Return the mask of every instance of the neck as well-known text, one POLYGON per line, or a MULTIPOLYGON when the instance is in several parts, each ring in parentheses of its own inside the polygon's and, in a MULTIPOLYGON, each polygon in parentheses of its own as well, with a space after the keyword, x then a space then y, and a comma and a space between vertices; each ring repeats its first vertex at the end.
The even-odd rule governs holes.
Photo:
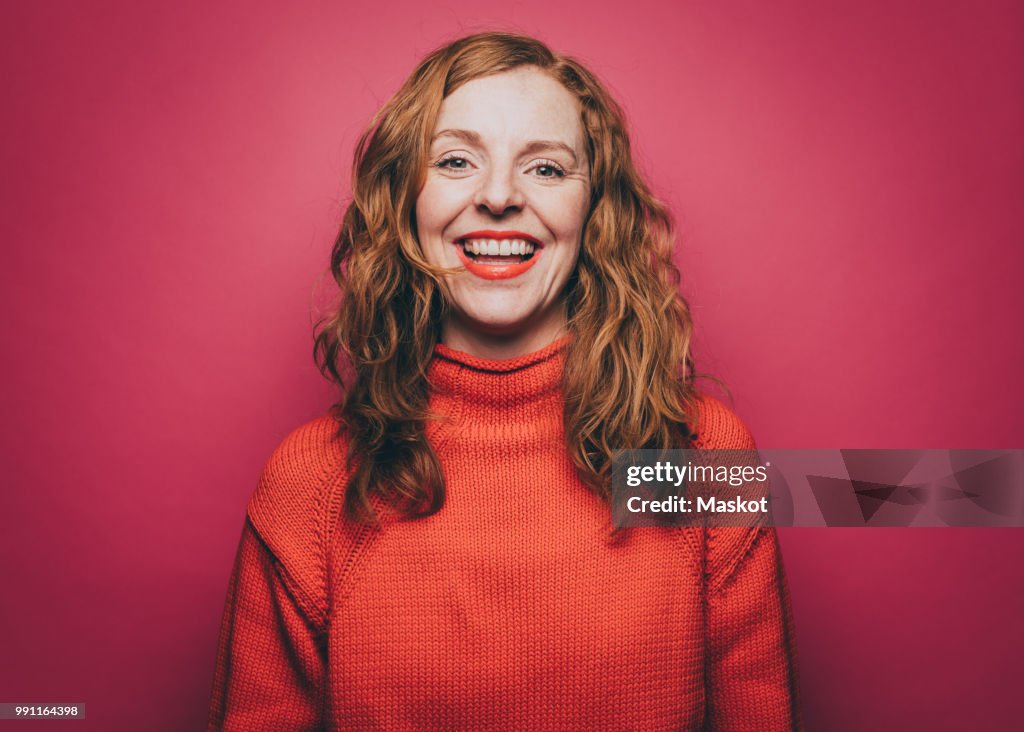
POLYGON ((446 320, 442 328, 441 340, 443 344, 450 348, 482 359, 493 360, 508 360, 537 351, 552 343, 567 333, 564 316, 549 321, 524 331, 509 333, 483 331, 465 326, 453 319, 446 320))

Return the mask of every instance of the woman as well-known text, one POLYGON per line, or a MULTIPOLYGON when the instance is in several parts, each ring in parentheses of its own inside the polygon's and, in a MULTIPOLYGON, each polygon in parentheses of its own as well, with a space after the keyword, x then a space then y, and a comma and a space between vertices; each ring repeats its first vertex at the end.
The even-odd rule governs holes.
POLYGON ((344 297, 317 337, 316 353, 324 371, 341 385, 341 356, 351 361, 355 376, 332 413, 294 430, 273 453, 251 500, 224 612, 209 729, 789 729, 799 725, 788 601, 775 534, 771 529, 642 528, 611 532, 609 505, 611 451, 623 447, 753 448, 749 431, 722 403, 696 393, 690 377, 688 309, 678 293, 668 218, 633 166, 621 111, 587 69, 530 38, 489 32, 463 38, 428 56, 381 111, 357 148, 351 203, 334 249, 331 266, 344 297))

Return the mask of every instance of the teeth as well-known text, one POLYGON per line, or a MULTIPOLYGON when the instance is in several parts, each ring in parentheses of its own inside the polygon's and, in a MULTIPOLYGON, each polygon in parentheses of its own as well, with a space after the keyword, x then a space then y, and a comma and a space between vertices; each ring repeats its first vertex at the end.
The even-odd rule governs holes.
POLYGON ((536 246, 531 242, 520 239, 505 239, 501 240, 491 239, 473 239, 471 240, 463 240, 462 244, 466 252, 478 255, 495 256, 522 256, 532 254, 536 246))

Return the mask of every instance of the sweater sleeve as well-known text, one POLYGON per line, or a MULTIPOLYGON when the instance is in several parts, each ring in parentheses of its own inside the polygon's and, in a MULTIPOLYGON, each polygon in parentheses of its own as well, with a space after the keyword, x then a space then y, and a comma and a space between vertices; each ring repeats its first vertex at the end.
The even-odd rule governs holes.
POLYGON ((322 696, 326 672, 325 637, 300 608, 283 568, 247 520, 244 526, 231 577, 220 631, 208 731, 313 730, 322 729, 322 696))
MULTIPOLYGON (((707 624, 708 632, 706 679, 707 725, 710 730, 755 730, 760 731, 803 729, 798 699, 796 649, 790 600, 776 530, 764 524, 745 527, 720 527, 706 529, 707 624)), ((706 401, 702 408, 701 440, 705 449, 755 450, 754 440, 743 422, 719 402, 706 401)))
POLYGON ((329 512, 325 510, 339 452, 331 440, 336 423, 322 418, 296 429, 278 446, 266 464, 251 499, 231 575, 221 626, 207 731, 315 730, 324 728, 328 625, 325 548, 329 540, 329 512))
POLYGON ((709 727, 714 730, 788 730, 801 728, 797 696, 796 655, 789 596, 774 528, 759 527, 753 529, 723 528, 709 534, 709 567, 724 563, 735 563, 734 567, 709 578, 708 619, 709 635, 707 687, 709 727))

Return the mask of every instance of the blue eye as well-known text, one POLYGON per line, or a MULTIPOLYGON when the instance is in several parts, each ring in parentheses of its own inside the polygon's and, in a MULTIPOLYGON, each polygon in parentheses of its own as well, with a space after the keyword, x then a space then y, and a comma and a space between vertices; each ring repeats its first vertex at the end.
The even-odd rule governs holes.
POLYGON ((464 158, 456 156, 444 158, 436 163, 435 162, 435 167, 444 168, 455 170, 463 170, 467 169, 469 165, 468 161, 464 158))
POLYGON ((551 162, 544 161, 534 166, 531 170, 535 172, 539 178, 557 178, 564 177, 565 171, 559 166, 551 162))

